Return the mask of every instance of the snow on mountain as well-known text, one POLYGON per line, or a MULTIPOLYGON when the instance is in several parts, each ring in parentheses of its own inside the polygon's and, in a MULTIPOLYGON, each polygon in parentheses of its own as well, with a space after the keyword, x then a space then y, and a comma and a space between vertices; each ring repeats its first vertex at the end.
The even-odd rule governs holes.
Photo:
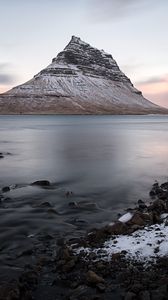
POLYGON ((56 58, 53 59, 51 64, 44 69, 27 82, 21 85, 16 87, 5 93, 0 95, 0 113, 26 113, 31 114, 35 113, 76 114, 135 114, 158 113, 166 113, 167 111, 145 99, 140 91, 135 88, 128 77, 120 70, 116 62, 111 55, 101 50, 94 48, 77 37, 73 36, 71 40, 64 50, 58 54, 56 58))

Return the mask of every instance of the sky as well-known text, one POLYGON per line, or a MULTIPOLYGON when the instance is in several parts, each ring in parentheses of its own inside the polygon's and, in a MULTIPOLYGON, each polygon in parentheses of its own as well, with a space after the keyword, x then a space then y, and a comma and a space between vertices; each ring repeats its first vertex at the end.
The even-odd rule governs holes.
POLYGON ((168 20, 168 0, 76 0, 31 0, 27 1, 19 0, 0 0, 0 9, 1 13, 0 22, 1 33, 0 34, 0 92, 3 92, 30 79, 41 70, 46 67, 57 54, 62 51, 70 40, 72 35, 78 36, 86 42, 99 49, 103 49, 112 55, 117 62, 120 68, 131 80, 135 86, 142 91, 144 96, 150 100, 162 106, 168 107, 168 40, 167 36, 168 20))

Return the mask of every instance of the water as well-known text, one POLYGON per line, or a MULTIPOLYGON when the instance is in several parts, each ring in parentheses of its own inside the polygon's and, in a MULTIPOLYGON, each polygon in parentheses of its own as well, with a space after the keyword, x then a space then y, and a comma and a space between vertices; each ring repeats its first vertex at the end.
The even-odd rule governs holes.
POLYGON ((157 180, 161 182, 167 180, 168 174, 168 120, 167 116, 0 116, 0 152, 10 152, 11 154, 0 160, 0 186, 16 185, 18 187, 4 194, 5 198, 0 205, 0 234, 1 256, 4 260, 3 253, 10 255, 15 249, 19 249, 30 244, 30 237, 38 236, 49 233, 58 236, 76 236, 83 233, 87 229, 97 226, 101 226, 115 219, 118 213, 135 204, 139 198, 147 199, 152 184, 157 180), (51 181, 52 185, 49 189, 29 186, 34 180, 46 179, 51 181), (66 191, 73 191, 72 195, 66 197, 66 191))

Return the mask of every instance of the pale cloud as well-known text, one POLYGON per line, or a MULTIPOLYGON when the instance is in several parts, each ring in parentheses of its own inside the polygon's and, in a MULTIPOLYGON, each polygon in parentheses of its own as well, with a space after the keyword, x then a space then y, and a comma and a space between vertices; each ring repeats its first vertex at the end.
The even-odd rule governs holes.
MULTIPOLYGON (((136 0, 103 0, 105 1, 99 0, 91 0, 90 3, 90 18, 93 22, 95 21, 100 22, 111 21, 122 18, 130 16, 132 14, 139 13, 143 12, 147 10, 151 10, 157 2, 156 0, 140 0, 142 1, 136 0)), ((161 0, 162 3, 165 0, 161 0)))
POLYGON ((13 77, 9 74, 1 74, 0 72, 0 84, 8 84, 13 82, 13 77))
POLYGON ((139 82, 136 83, 139 85, 145 85, 154 84, 167 83, 168 85, 168 74, 160 76, 158 76, 149 78, 146 80, 139 82))

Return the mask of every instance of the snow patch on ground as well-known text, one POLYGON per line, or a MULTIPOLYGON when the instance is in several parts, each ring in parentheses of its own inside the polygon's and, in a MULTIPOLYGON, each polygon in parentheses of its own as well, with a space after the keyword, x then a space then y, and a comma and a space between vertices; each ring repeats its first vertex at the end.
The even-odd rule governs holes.
POLYGON ((97 256, 97 260, 102 259, 106 261, 110 261, 113 254, 118 253, 125 251, 125 255, 126 259, 133 260, 145 263, 154 262, 159 257, 168 256, 168 226, 164 223, 161 224, 157 224, 146 227, 142 230, 138 230, 132 234, 128 235, 120 235, 115 237, 105 242, 102 248, 93 249, 89 248, 84 248, 84 247, 77 249, 77 253, 84 251, 86 254, 86 256, 94 252, 97 256))

